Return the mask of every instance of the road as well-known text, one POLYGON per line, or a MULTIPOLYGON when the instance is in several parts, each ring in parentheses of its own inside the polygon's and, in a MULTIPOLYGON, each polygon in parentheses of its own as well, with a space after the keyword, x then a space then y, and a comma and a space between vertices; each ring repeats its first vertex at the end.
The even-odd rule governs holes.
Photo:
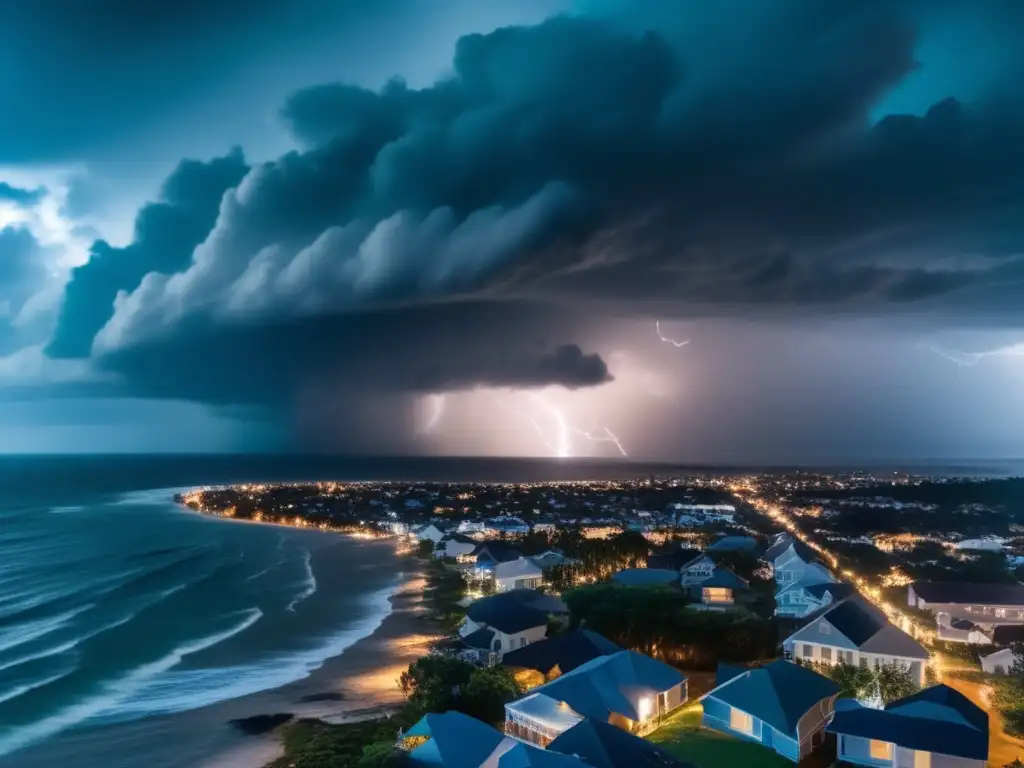
POLYGON ((988 766, 992 768, 1002 768, 1018 757, 1024 760, 1024 741, 1008 734, 1003 729, 1002 718, 999 711, 989 706, 983 691, 985 686, 978 682, 944 674, 943 682, 960 692, 988 713, 990 741, 988 766))

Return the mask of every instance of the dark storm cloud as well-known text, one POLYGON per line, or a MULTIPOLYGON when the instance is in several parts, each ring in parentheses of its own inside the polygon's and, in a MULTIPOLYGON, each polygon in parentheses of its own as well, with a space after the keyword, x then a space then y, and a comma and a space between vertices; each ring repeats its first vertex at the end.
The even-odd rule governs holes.
MULTIPOLYGON (((296 93, 282 113, 306 149, 257 166, 223 198, 214 224, 187 264, 176 252, 173 268, 140 267, 130 280, 96 291, 96 315, 111 318, 94 342, 103 362, 154 395, 184 394, 203 400, 285 398, 313 368, 333 383, 423 390, 485 384, 599 383, 607 377, 603 363, 578 351, 551 353, 575 327, 553 309, 548 319, 493 310, 523 300, 617 303, 632 312, 655 307, 678 314, 888 310, 893 306, 955 304, 962 288, 984 292, 1024 249, 1024 151, 1020 103, 970 105, 944 100, 922 116, 892 116, 872 125, 871 107, 915 68, 915 4, 817 1, 764 5, 750 18, 717 22, 722 45, 677 34, 677 26, 628 33, 609 21, 569 17, 462 38, 455 51, 452 76, 420 91, 394 81, 378 92, 347 85, 323 85, 296 93), (549 348, 514 355, 520 339, 545 331, 549 348), (964 267, 955 257, 985 257, 989 263, 964 267), (110 317, 111 293, 122 292, 110 317)), ((65 354, 83 354, 97 323, 90 322, 65 354)), ((140 239, 132 264, 160 264, 140 239)), ((80 305, 91 306, 92 290, 80 280, 80 305)), ((1019 297, 1004 312, 1017 313, 1019 297)))
POLYGON ((185 160, 163 184, 159 202, 151 203, 141 209, 136 219, 134 240, 128 247, 118 248, 98 239, 92 246, 89 261, 73 270, 67 286, 57 327, 47 350, 52 357, 84 357, 89 354, 94 336, 113 316, 113 304, 118 292, 135 290, 148 273, 169 274, 183 270, 190 264, 193 249, 204 239, 215 223, 220 202, 224 192, 238 184, 248 169, 239 149, 231 154, 207 163, 185 160))
POLYGON ((27 206, 32 205, 40 201, 46 195, 46 190, 41 188, 29 190, 12 186, 5 182, 0 181, 0 202, 7 201, 22 206, 27 206))

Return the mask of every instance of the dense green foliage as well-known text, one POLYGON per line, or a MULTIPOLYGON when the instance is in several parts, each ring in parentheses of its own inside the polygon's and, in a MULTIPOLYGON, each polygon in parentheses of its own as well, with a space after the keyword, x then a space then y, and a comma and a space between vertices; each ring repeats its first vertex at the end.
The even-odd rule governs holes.
POLYGON ((877 686, 876 678, 873 669, 844 663, 836 664, 831 664, 820 662, 811 662, 809 666, 821 675, 827 677, 840 686, 839 698, 845 698, 864 699, 870 697, 875 693, 877 686))
POLYGON ((407 762, 405 753, 395 748, 400 725, 397 720, 376 720, 359 723, 340 725, 331 725, 320 721, 303 719, 287 725, 282 730, 282 738, 285 752, 283 756, 269 764, 268 768, 398 768, 407 762))
POLYGON ((897 662, 885 662, 873 673, 877 687, 877 691, 883 703, 887 704, 915 693, 918 689, 917 682, 908 668, 897 662))
POLYGON ((546 574, 547 581, 553 590, 561 592, 577 584, 602 580, 625 568, 645 567, 650 548, 648 540, 640 533, 627 531, 606 539, 587 539, 576 529, 565 529, 552 537, 551 542, 565 553, 573 562, 551 568, 546 574))
POLYGON ((600 583, 572 589, 562 595, 569 609, 571 626, 591 629, 621 645, 683 667, 712 669, 720 661, 752 661, 775 657, 777 643, 777 629, 774 621, 739 612, 718 612, 694 610, 678 590, 664 586, 638 588, 609 583, 600 583))
POLYGON ((466 594, 468 584, 461 573, 447 568, 441 562, 434 560, 426 565, 426 587, 424 591, 424 601, 434 620, 444 631, 450 634, 455 632, 463 621, 465 615, 463 607, 458 603, 466 594))
POLYGON ((1015 651, 1016 660, 1007 675, 994 676, 992 680, 993 696, 993 702, 1003 715, 1004 727, 1007 732, 1018 737, 1024 736, 1024 655, 1018 647, 1015 651))
POLYGON ((511 673, 503 667, 481 668, 456 658, 442 655, 430 655, 417 660, 400 676, 399 685, 408 700, 404 712, 406 718, 414 721, 425 713, 455 710, 492 724, 500 723, 504 718, 504 705, 523 693, 511 673))

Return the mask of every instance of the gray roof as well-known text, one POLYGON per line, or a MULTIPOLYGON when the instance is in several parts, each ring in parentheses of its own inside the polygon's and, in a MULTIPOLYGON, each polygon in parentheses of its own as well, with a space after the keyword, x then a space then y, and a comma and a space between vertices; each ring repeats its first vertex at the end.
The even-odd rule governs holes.
POLYGON ((721 551, 751 551, 757 548, 757 540, 751 537, 728 535, 718 539, 707 548, 708 552, 721 551))
POLYGON ((478 649, 491 650, 495 634, 493 630, 485 628, 480 628, 462 638, 463 642, 469 647, 478 649))
POLYGON ((988 714, 958 692, 940 684, 891 703, 882 710, 867 708, 853 702, 840 702, 833 719, 827 728, 829 732, 890 742, 906 748, 983 761, 988 759, 989 734, 988 714))
POLYGON ((542 693, 556 700, 564 702, 580 715, 606 722, 612 712, 636 720, 641 719, 637 709, 640 698, 668 691, 686 681, 685 675, 669 665, 635 652, 626 650, 612 655, 598 657, 555 679, 532 690, 531 693, 542 693))
POLYGON ((837 630, 860 650, 864 652, 918 659, 929 659, 929 653, 921 644, 909 635, 890 623, 886 617, 880 610, 858 595, 827 606, 825 610, 818 613, 815 620, 825 620, 837 630))
POLYGON ((467 607, 466 614, 473 622, 495 628, 507 634, 512 634, 535 627, 547 625, 548 611, 535 606, 539 603, 533 596, 544 597, 533 590, 517 589, 476 600, 467 607))
POLYGON ((810 669, 787 661, 779 660, 762 667, 749 670, 720 664, 716 681, 717 687, 705 695, 735 707, 761 720, 782 733, 789 735, 795 734, 799 719, 821 701, 837 694, 840 689, 837 684, 810 669))
POLYGON ((595 768, 621 768, 625 766, 632 768, 696 768, 692 764, 680 760, 652 742, 639 738, 620 728, 609 723, 586 719, 566 730, 547 746, 547 751, 576 755, 595 768))
POLYGON ((1000 605, 1024 606, 1024 584, 981 584, 962 582, 915 582, 911 586, 915 594, 929 603, 943 604, 1000 605))
POLYGON ((825 583, 817 584, 802 587, 806 592, 820 600, 826 593, 830 594, 835 602, 837 602, 853 595, 855 591, 852 585, 840 582, 829 582, 825 583))
POLYGON ((700 588, 711 587, 726 587, 735 590, 749 590, 749 584, 730 570, 722 567, 716 567, 709 578, 702 581, 695 586, 700 588))
POLYGON ((570 633, 549 638, 505 654, 502 659, 502 664, 506 666, 533 669, 546 674, 556 667, 564 674, 595 658, 616 653, 624 649, 597 633, 587 630, 578 630, 570 633))
POLYGON ((612 576, 612 580, 619 584, 626 586, 648 586, 677 583, 680 579, 679 571, 653 568, 630 568, 619 571, 612 576))

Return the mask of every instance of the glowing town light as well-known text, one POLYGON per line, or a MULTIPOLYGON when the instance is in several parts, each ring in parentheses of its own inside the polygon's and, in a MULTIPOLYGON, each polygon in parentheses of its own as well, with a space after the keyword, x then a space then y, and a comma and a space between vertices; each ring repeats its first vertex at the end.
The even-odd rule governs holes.
POLYGON ((646 696, 640 698, 638 702, 637 711, 640 722, 644 722, 650 718, 653 709, 652 704, 652 699, 646 696))
POLYGON ((656 331, 658 336, 661 341, 671 344, 676 348, 680 348, 689 344, 691 339, 687 339, 680 341, 667 337, 663 334, 660 328, 660 321, 656 321, 656 331))

